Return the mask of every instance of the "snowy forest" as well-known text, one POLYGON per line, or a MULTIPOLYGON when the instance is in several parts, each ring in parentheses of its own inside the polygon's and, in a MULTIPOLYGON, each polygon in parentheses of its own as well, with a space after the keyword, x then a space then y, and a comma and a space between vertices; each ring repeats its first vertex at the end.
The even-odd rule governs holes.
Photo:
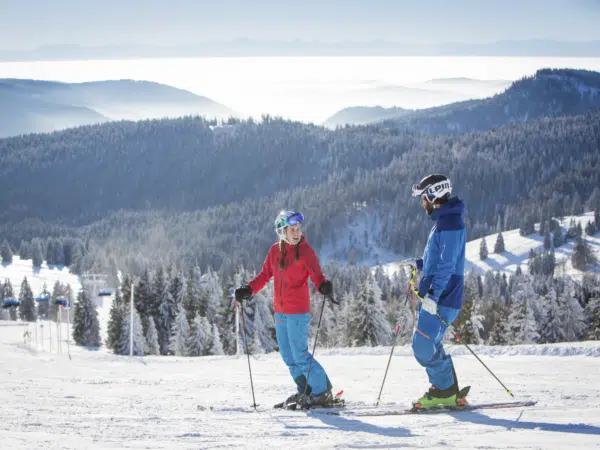
MULTIPOLYGON (((134 326, 134 354, 194 356, 236 354, 235 311, 232 290, 250 279, 252 275, 243 269, 222 280, 215 271, 201 272, 200 268, 195 267, 186 273, 160 268, 153 274, 146 272, 134 285, 134 304, 133 325, 130 324, 129 302, 131 281, 126 278, 112 305, 106 345, 118 354, 129 354, 129 327, 134 326)), ((499 345, 546 343, 600 339, 600 277, 596 274, 586 274, 580 284, 567 277, 558 277, 538 271, 525 274, 519 269, 513 277, 490 272, 482 276, 470 271, 467 275, 463 309, 455 327, 465 343, 499 345)), ((401 325, 397 343, 408 343, 411 337, 415 314, 411 296, 407 296, 408 274, 401 270, 388 277, 380 267, 373 271, 367 266, 340 266, 335 262, 324 267, 325 274, 333 281, 335 296, 341 305, 334 305, 311 289, 312 321, 311 333, 315 334, 320 308, 325 306, 317 345, 327 347, 378 346, 391 344, 396 326, 401 325)), ((240 351, 245 352, 246 344, 251 354, 277 351, 272 310, 272 283, 242 306, 247 329, 240 330, 240 351)), ((89 302, 83 302, 84 308, 94 308, 89 302)), ((447 333, 447 339, 452 341, 452 333, 447 333)))

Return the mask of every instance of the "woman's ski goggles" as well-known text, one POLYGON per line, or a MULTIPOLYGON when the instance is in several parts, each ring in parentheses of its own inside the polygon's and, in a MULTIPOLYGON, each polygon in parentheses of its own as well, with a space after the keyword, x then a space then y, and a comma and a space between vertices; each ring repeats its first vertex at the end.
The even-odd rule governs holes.
POLYGON ((302 214, 298 212, 296 212, 285 219, 281 220, 278 224, 277 228, 280 228, 288 226, 293 226, 303 222, 304 218, 302 214))

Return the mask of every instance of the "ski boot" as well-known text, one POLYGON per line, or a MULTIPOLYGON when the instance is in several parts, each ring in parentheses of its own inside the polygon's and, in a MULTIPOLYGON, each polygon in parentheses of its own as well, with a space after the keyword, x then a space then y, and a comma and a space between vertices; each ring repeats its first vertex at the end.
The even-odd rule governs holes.
POLYGON ((300 400, 303 396, 304 395, 300 392, 296 392, 290 396, 283 402, 274 405, 274 408, 279 409, 290 409, 295 410, 300 400))
POLYGON ((413 410, 421 410, 433 408, 445 408, 452 409, 461 408, 467 406, 468 402, 466 397, 470 389, 470 385, 457 391, 456 386, 452 386, 447 389, 438 389, 435 385, 431 385, 430 389, 420 398, 413 403, 413 410))
POLYGON ((334 399, 331 391, 329 390, 317 395, 312 394, 301 397, 298 402, 298 407, 301 409, 322 408, 333 407, 334 399))

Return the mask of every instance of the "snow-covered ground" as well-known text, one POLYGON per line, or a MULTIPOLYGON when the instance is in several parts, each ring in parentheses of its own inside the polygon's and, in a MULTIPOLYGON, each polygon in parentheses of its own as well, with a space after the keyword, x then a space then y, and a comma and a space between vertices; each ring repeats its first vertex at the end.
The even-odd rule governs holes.
MULTIPOLYGON (((528 236, 521 236, 518 229, 502 232, 505 245, 505 252, 498 254, 493 253, 498 233, 485 236, 488 253, 488 257, 485 261, 480 259, 480 247, 482 238, 469 241, 466 246, 466 260, 465 271, 475 270, 482 274, 490 270, 497 271, 509 275, 514 273, 519 265, 524 272, 528 272, 528 263, 529 253, 532 249, 537 252, 542 251, 544 238, 537 232, 528 236)), ((556 267, 555 275, 568 275, 575 279, 582 279, 583 272, 573 268, 571 258, 575 242, 571 240, 555 249, 556 267)), ((594 220, 594 212, 589 212, 579 216, 567 216, 559 220, 564 236, 572 219, 579 222, 584 230, 587 223, 594 220)), ((587 236, 584 231, 585 239, 600 261, 600 231, 592 236, 587 236)), ((386 273, 391 274, 398 270, 398 262, 381 265, 386 273)), ((600 265, 588 266, 588 271, 600 272, 600 265)), ((539 224, 536 224, 536 229, 539 229, 539 224)))
MULTIPOLYGON (((527 271, 529 253, 531 249, 538 252, 543 249, 544 238, 537 232, 528 236, 521 236, 518 229, 502 232, 505 245, 505 252, 498 254, 493 253, 494 246, 497 238, 497 233, 485 237, 489 254, 487 259, 482 261, 480 257, 480 251, 481 239, 476 239, 468 242, 466 252, 466 271, 474 268, 483 274, 489 270, 504 272, 508 275, 515 272, 519 264, 523 271, 527 271)), ((571 257, 575 243, 573 239, 555 249, 555 254, 557 265, 556 275, 566 274, 576 279, 580 279, 582 275, 581 271, 574 269, 571 263, 571 257)), ((581 224, 584 231, 587 223, 594 220, 594 212, 589 212, 579 216, 567 216, 559 220, 564 236, 572 219, 581 224)), ((600 231, 593 236, 585 235, 586 240, 600 260, 600 231)), ((535 229, 539 229, 538 223, 535 229)))
POLYGON ((10 280, 13 290, 14 295, 17 299, 20 292, 21 284, 26 276, 29 285, 35 297, 39 296, 43 290, 45 285, 48 291, 51 292, 57 280, 63 285, 70 285, 75 296, 81 288, 81 283, 79 277, 68 270, 70 269, 60 266, 49 266, 44 262, 41 267, 33 267, 31 259, 23 260, 17 255, 14 255, 12 263, 8 264, 4 263, 0 264, 0 282, 4 282, 7 278, 10 280))
MULTIPOLYGON (((132 358, 71 346, 72 361, 68 358, 64 344, 62 355, 23 344, 24 323, 0 321, 0 379, 4 388, 0 392, 0 447, 8 449, 237 448, 405 448, 444 449, 448 448, 533 449, 600 448, 600 391, 597 386, 600 369, 600 342, 529 346, 505 348, 475 347, 484 361, 513 392, 518 400, 539 400, 537 406, 525 409, 488 410, 429 416, 341 417, 272 410, 271 406, 291 393, 292 381, 278 353, 250 357, 258 412, 248 412, 252 403, 246 356, 202 357, 197 358, 157 357, 132 358), (215 411, 198 411, 198 405, 215 407, 215 411)), ((346 399, 374 405, 391 348, 317 349, 317 357, 327 370, 336 390, 344 390, 346 399)), ((415 362, 409 347, 398 347, 395 351, 382 398, 384 404, 406 405, 427 388, 425 373, 415 362)), ((462 385, 471 384, 470 403, 511 400, 504 390, 474 358, 460 347, 450 347, 462 385)))

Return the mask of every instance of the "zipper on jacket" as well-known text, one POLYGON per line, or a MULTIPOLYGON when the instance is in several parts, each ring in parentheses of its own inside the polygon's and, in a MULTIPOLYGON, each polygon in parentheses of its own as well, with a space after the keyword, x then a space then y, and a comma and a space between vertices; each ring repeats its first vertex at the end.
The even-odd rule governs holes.
MULTIPOLYGON (((279 269, 280 273, 280 276, 279 291, 280 297, 280 305, 282 313, 284 313, 283 310, 282 285, 283 270, 280 263, 279 269)), ((284 263, 286 262, 284 261, 283 261, 284 263)))

